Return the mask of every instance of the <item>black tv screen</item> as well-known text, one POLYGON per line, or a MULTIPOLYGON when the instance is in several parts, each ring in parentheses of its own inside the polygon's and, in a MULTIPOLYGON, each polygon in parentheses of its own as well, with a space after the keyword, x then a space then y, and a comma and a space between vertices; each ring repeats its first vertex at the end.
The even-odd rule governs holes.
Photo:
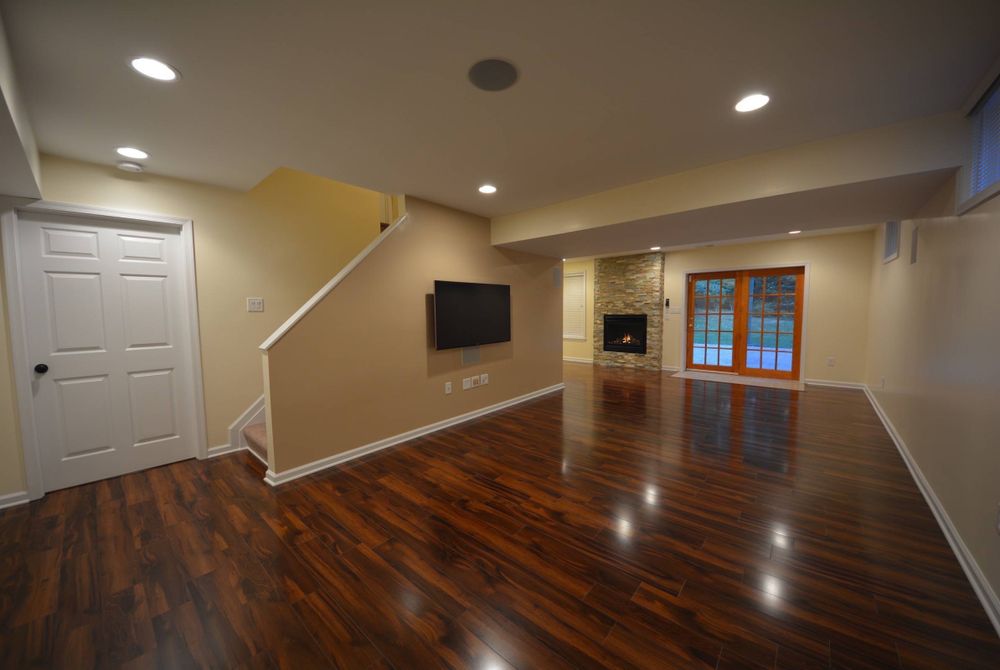
POLYGON ((437 350, 482 345, 510 340, 510 285, 471 283, 436 280, 434 300, 435 337, 437 350))

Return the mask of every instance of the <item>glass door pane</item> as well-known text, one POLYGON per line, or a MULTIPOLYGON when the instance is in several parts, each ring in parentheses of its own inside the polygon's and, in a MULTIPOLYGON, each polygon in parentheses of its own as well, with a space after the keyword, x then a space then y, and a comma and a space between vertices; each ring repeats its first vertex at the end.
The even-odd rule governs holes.
POLYGON ((721 284, 718 343, 719 347, 719 366, 732 367, 734 358, 733 351, 735 328, 736 289, 736 277, 722 279, 721 284))
POLYGON ((692 308, 688 325, 688 367, 717 370, 732 370, 737 360, 734 351, 737 306, 738 300, 737 286, 738 282, 736 273, 710 273, 691 277, 689 283, 689 304, 692 308))
POLYGON ((743 368, 748 375, 761 374, 768 376, 793 377, 797 370, 797 340, 800 305, 802 270, 797 268, 787 270, 754 272, 748 273, 748 304, 746 320, 747 342, 743 368))

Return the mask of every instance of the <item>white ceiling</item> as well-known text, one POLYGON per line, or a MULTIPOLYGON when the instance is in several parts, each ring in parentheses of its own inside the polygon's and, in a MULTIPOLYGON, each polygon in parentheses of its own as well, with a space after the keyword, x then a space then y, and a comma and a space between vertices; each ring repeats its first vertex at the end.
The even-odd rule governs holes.
POLYGON ((195 2, 116 0, 9 0, 0 5, 34 128, 42 151, 103 163, 113 162, 115 145, 135 145, 150 151, 149 171, 246 189, 282 165, 378 190, 408 193, 489 216, 508 213, 755 152, 958 108, 1000 52, 1000 1, 987 0, 839 0, 835 2, 696 0, 507 0, 500 2, 385 0, 298 1, 234 0, 195 2), (507 57, 521 69, 522 80, 507 92, 487 93, 472 88, 465 71, 477 59, 493 56, 507 57), (183 72, 181 81, 165 85, 138 77, 126 64, 135 55, 158 56, 183 72), (731 107, 742 94, 759 89, 770 93, 773 102, 761 112, 740 116, 731 107), (494 197, 479 196, 475 187, 489 180, 501 189, 494 197))

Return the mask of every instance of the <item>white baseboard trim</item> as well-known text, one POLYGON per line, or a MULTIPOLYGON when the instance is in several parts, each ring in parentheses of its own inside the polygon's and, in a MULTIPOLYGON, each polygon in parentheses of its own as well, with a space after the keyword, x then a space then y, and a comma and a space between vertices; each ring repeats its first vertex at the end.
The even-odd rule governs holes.
POLYGON ((266 467, 268 467, 267 461, 260 456, 246 445, 233 447, 228 444, 224 444, 215 447, 209 448, 207 454, 206 458, 214 458, 220 456, 246 451, 260 462, 266 467))
MULTIPOLYGON (((243 429, 247 426, 264 421, 265 399, 263 394, 228 427, 229 443, 210 447, 206 453, 206 458, 211 458, 237 452, 248 448, 245 439, 242 434, 243 429)), ((260 460, 259 456, 253 455, 260 460)))
POLYGON ((5 509, 30 502, 28 491, 21 491, 0 496, 0 509, 5 509))
POLYGON ((230 444, 223 444, 214 447, 210 447, 207 451, 206 458, 212 458, 240 451, 247 448, 244 446, 238 446, 234 447, 230 444))
POLYGON ((939 525, 996 631, 1000 636, 1000 600, 962 539, 943 506, 900 435, 868 386, 861 385, 873 408, 889 434, 939 525))
POLYGON ((818 386, 840 388, 858 389, 862 390, 866 389, 866 384, 859 382, 849 382, 833 380, 813 379, 804 379, 804 384, 818 386))
POLYGON ((278 473, 268 470, 263 480, 274 487, 389 447, 507 408, 566 388, 562 382, 551 386, 479 409, 380 440, 322 459, 278 473))
POLYGON ((677 366, 671 366, 667 365, 661 367, 661 370, 665 372, 679 372, 680 368, 677 366))
POLYGON ((258 399, 247 408, 229 427, 229 431, 230 445, 234 450, 241 447, 245 448, 247 445, 242 433, 243 429, 250 425, 265 422, 265 398, 262 394, 258 399))
POLYGON ((593 363, 593 359, 578 357, 563 356, 563 361, 567 362, 580 363, 591 364, 593 363))

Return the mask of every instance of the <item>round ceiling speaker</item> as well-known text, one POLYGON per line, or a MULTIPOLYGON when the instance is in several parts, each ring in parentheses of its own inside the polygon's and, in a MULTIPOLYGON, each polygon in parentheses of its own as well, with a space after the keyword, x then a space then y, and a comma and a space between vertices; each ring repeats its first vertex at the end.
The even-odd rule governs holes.
POLYGON ((514 65, 503 59, 485 59, 476 63, 470 68, 468 75, 470 82, 479 89, 492 92, 505 90, 513 85, 518 79, 518 72, 514 65))

